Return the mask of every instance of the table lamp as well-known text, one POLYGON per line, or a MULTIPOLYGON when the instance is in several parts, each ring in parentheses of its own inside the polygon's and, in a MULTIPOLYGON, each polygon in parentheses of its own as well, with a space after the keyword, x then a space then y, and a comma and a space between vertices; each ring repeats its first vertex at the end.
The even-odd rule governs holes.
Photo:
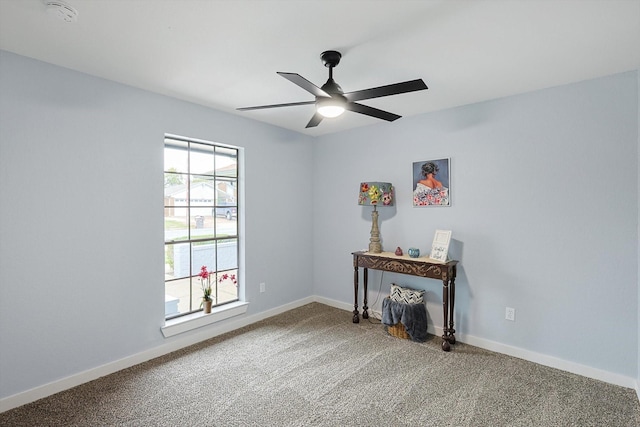
POLYGON ((381 253, 382 249, 378 224, 378 215, 377 206, 392 206, 394 202, 393 187, 391 183, 379 182, 361 182, 360 187, 358 205, 373 206, 372 217, 372 224, 369 248, 369 253, 381 253))

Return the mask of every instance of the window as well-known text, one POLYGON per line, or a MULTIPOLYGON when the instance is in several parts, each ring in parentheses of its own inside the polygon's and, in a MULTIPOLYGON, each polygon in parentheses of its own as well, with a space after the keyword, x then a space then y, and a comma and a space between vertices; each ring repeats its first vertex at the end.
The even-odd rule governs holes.
POLYGON ((164 148, 164 214, 165 278, 165 317, 169 319, 195 312, 200 310, 203 296, 199 274, 204 265, 211 274, 213 307, 238 300, 238 149, 202 141, 166 136, 164 148))

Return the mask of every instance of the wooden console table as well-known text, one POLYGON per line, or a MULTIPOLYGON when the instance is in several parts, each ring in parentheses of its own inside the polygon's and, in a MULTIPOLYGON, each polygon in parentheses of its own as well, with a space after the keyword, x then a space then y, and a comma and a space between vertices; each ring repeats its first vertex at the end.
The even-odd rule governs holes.
POLYGON ((353 252, 354 278, 354 300, 353 323, 359 323, 358 299, 359 267, 363 267, 363 285, 364 295, 362 316, 365 320, 369 317, 367 303, 368 269, 386 271, 442 280, 443 286, 443 324, 442 347, 444 351, 450 351, 450 345, 455 344, 454 313, 456 268, 458 261, 453 260, 443 263, 432 261, 427 257, 411 258, 405 255, 397 256, 391 252, 384 252, 377 254, 359 251, 353 252))

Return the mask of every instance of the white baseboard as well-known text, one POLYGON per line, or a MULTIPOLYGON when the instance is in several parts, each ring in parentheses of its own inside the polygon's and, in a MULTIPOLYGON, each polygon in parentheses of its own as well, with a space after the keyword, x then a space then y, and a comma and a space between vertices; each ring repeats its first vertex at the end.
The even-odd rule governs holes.
MULTIPOLYGON (((148 350, 63 378, 5 398, 0 399, 0 413, 37 400, 124 369, 167 354, 222 334, 226 333, 307 304, 313 302, 317 302, 350 312, 353 312, 353 305, 344 302, 317 296, 310 296, 251 316, 237 316, 222 324, 209 325, 200 332, 182 338, 178 338, 148 350)), ((550 356, 468 335, 458 333, 456 337, 458 341, 471 345, 522 359, 550 367, 624 387, 635 389, 640 402, 640 386, 636 379, 583 365, 550 356)), ((435 335, 442 335, 442 328, 435 326, 435 335)))
POLYGON ((565 360, 559 358, 504 344, 485 339, 463 334, 457 334, 456 339, 461 342, 488 350, 518 358, 542 365, 594 379, 620 386, 633 389, 637 389, 637 382, 634 378, 565 360))
POLYGON ((351 304, 340 301, 327 298, 318 296, 313 296, 312 299, 313 301, 336 308, 352 312, 353 310, 353 304, 351 304))

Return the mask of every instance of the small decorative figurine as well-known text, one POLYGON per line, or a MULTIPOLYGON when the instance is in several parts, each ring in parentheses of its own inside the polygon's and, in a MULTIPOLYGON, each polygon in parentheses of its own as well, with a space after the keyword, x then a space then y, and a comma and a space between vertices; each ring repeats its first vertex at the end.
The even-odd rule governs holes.
POLYGON ((398 248, 395 251, 395 255, 400 256, 404 255, 403 254, 403 252, 401 248, 400 247, 396 247, 398 248))
POLYGON ((413 258, 416 258, 420 256, 420 250, 417 248, 409 248, 408 251, 408 255, 413 258))

